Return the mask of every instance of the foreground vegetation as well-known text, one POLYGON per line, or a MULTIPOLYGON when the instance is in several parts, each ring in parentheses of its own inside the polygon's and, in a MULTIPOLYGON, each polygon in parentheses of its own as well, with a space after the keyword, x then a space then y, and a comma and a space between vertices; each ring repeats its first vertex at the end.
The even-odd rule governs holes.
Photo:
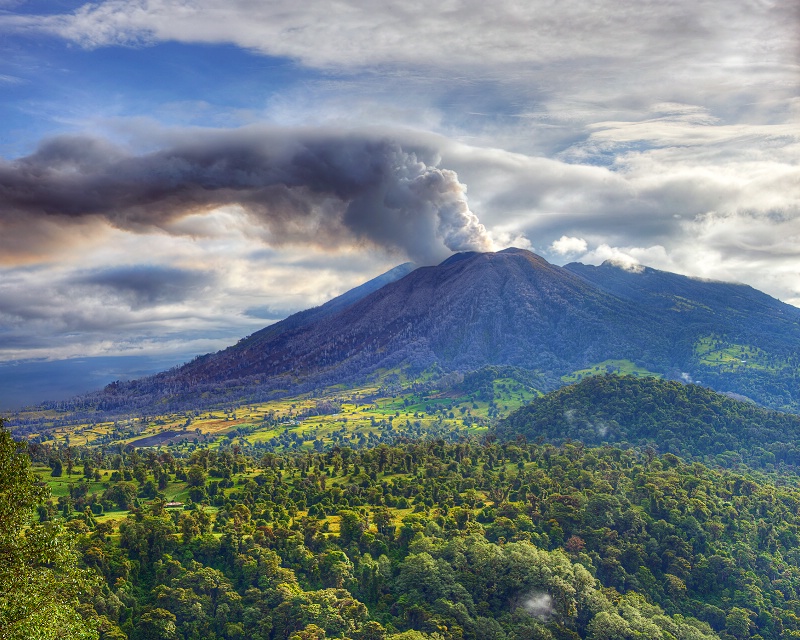
POLYGON ((340 446, 324 452, 276 453, 229 441, 212 450, 202 447, 136 450, 31 445, 37 475, 55 487, 58 495, 37 510, 39 522, 63 524, 73 537, 82 562, 99 580, 76 608, 102 638, 248 638, 269 640, 338 637, 361 639, 446 640, 556 638, 800 638, 800 491, 732 471, 715 469, 649 450, 466 440, 450 443, 432 438, 356 450, 340 446))

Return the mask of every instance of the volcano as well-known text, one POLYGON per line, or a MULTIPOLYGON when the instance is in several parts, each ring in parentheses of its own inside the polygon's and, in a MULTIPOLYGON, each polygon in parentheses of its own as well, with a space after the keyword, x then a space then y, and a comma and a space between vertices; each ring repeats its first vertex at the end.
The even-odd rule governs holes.
POLYGON ((413 269, 407 264, 316 309, 301 312, 239 341, 236 345, 152 377, 113 385, 83 400, 105 410, 121 406, 190 402, 200 395, 226 397, 246 390, 250 397, 265 397, 334 384, 362 382, 377 372, 400 368, 413 375, 436 364, 440 371, 470 371, 489 365, 508 365, 539 372, 549 387, 556 388, 565 374, 599 363, 624 360, 667 377, 700 377, 713 388, 747 396, 769 406, 792 409, 800 400, 797 381, 800 310, 744 285, 705 281, 643 267, 632 270, 608 262, 598 267, 575 264, 559 267, 528 251, 514 248, 494 253, 458 253, 436 266, 413 269))

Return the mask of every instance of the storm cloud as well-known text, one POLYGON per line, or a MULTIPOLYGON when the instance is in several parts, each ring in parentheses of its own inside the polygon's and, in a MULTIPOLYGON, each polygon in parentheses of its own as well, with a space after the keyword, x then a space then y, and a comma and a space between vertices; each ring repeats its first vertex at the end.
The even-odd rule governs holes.
POLYGON ((21 220, 26 220, 26 229, 40 231, 45 222, 62 226, 101 219, 122 230, 145 233, 157 229, 176 234, 193 233, 192 224, 178 224, 188 216, 227 206, 239 207, 255 224, 255 231, 268 245, 311 244, 326 249, 367 245, 406 255, 421 263, 436 262, 453 251, 492 249, 488 233, 468 206, 465 188, 454 171, 439 167, 436 151, 420 146, 408 148, 391 139, 377 135, 277 130, 249 128, 237 130, 191 133, 171 147, 137 155, 101 139, 85 135, 60 136, 43 142, 34 154, 0 165, 0 225, 11 228, 21 220))
POLYGON ((190 355, 223 347, 291 311, 316 306, 407 259, 430 265, 456 250, 526 246, 553 262, 640 264, 700 277, 744 282, 800 306, 800 97, 798 3, 792 1, 719 3, 689 0, 621 4, 612 0, 545 2, 380 3, 344 0, 334 13, 327 1, 97 0, 69 3, 12 3, 0 12, 0 82, 4 90, 0 171, 0 360, 173 352, 190 355))
POLYGON ((111 293, 117 297, 128 300, 133 308, 137 308, 181 302, 197 294, 205 288, 215 284, 215 275, 210 273, 157 265, 135 265, 102 270, 75 278, 75 284, 93 286, 111 293))

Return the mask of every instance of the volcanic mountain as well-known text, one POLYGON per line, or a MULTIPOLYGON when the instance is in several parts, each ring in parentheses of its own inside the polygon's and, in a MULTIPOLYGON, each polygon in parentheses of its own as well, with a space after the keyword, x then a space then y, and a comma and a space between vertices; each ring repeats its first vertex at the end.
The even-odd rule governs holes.
POLYGON ((414 374, 436 363, 443 371, 469 371, 488 365, 509 365, 541 372, 549 388, 559 386, 562 375, 610 360, 625 360, 670 377, 704 376, 718 390, 741 393, 771 406, 795 407, 800 397, 796 383, 800 337, 800 310, 743 285, 702 281, 645 268, 631 271, 608 263, 596 268, 575 264, 559 267, 528 251, 511 248, 497 253, 458 253, 437 266, 414 269, 405 265, 370 285, 257 332, 224 351, 203 356, 183 366, 146 379, 113 385, 83 400, 109 410, 133 402, 137 406, 166 401, 178 405, 203 393, 229 395, 246 388, 251 398, 364 379, 376 371, 402 367, 414 374))

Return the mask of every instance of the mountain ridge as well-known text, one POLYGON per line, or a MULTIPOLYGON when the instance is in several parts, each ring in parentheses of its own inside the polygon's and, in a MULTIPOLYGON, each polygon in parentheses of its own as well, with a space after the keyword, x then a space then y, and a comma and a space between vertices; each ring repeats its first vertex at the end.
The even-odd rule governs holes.
POLYGON ((79 399, 81 405, 113 410, 158 403, 189 407, 202 394, 223 399, 252 398, 365 380, 379 371, 401 367, 413 376, 436 364, 443 371, 467 371, 490 365, 512 365, 541 373, 547 390, 561 386, 560 378, 583 367, 613 359, 624 359, 671 378, 698 377, 715 389, 745 395, 773 408, 800 409, 797 379, 800 362, 800 310, 743 285, 708 282, 647 268, 631 272, 608 264, 595 267, 573 263, 561 268, 526 250, 511 248, 497 253, 457 253, 438 265, 413 269, 407 264, 384 280, 346 294, 315 309, 304 311, 255 333, 223 351, 199 357, 185 365, 148 378, 117 384, 79 399), (749 363, 739 354, 751 354, 749 363))

